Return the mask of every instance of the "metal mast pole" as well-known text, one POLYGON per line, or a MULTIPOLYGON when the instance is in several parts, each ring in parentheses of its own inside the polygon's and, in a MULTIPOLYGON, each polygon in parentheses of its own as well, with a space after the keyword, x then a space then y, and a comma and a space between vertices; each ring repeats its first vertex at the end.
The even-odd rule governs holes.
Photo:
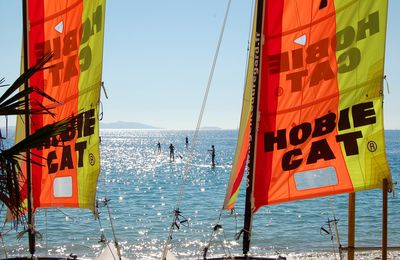
MULTIPOLYGON (((35 243, 34 224, 34 220, 32 204, 32 191, 31 168, 31 160, 30 151, 28 148, 26 151, 26 171, 27 179, 28 187, 27 185, 28 215, 28 228, 29 246, 29 250, 32 256, 35 252, 35 243)), ((28 50, 28 30, 27 26, 28 26, 27 0, 22 0, 23 18, 23 58, 24 66, 23 64, 24 71, 27 71, 29 67, 28 50)), ((27 96, 25 99, 25 111, 26 109, 25 118, 25 135, 26 137, 30 135, 30 126, 29 99, 27 96)), ((24 82, 24 87, 25 91, 28 87, 28 82, 24 82)))
POLYGON ((354 260, 355 250, 355 220, 356 194, 357 193, 353 192, 349 194, 349 200, 348 205, 349 203, 348 210, 348 260, 354 260))
POLYGON ((387 258, 388 245, 387 247, 388 239, 387 235, 388 227, 388 180, 384 178, 383 182, 383 186, 382 191, 383 195, 382 200, 383 198, 382 207, 382 260, 386 260, 387 258))
POLYGON ((259 78, 261 55, 261 41, 263 22, 264 4, 264 0, 257 0, 256 15, 256 33, 254 41, 254 58, 253 79, 254 77, 253 86, 253 98, 252 102, 251 123, 249 158, 247 180, 246 190, 245 213, 244 223, 243 246, 243 253, 246 257, 250 248, 251 233, 252 221, 252 205, 251 201, 253 185, 253 177, 255 154, 256 145, 255 143, 256 139, 257 117, 258 102, 259 82, 259 78))

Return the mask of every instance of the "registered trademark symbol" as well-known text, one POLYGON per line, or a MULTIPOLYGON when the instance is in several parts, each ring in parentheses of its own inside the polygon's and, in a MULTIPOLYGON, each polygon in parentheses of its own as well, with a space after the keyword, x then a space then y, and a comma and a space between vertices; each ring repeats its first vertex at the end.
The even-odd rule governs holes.
POLYGON ((371 152, 375 152, 377 150, 377 146, 376 142, 372 141, 369 141, 367 145, 368 150, 371 152))
POLYGON ((92 164, 92 167, 95 163, 95 157, 91 152, 89 155, 89 162, 91 166, 92 164))

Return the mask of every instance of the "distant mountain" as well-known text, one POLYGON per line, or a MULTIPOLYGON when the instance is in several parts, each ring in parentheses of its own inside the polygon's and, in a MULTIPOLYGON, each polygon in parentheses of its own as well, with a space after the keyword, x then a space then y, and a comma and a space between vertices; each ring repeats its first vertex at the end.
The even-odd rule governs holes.
POLYGON ((100 123, 100 129, 158 129, 160 128, 156 127, 140 123, 136 122, 132 122, 116 121, 118 122, 108 123, 100 123))

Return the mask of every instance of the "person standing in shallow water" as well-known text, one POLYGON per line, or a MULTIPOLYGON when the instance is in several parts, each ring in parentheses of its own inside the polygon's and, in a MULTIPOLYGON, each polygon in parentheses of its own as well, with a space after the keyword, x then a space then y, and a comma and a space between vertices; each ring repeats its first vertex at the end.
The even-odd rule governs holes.
POLYGON ((215 167, 216 163, 215 165, 215 149, 214 145, 212 145, 210 150, 208 150, 211 154, 212 165, 210 166, 215 167))
POLYGON ((172 146, 172 142, 169 147, 170 151, 170 162, 175 161, 174 158, 174 151, 175 149, 173 145, 172 146))
POLYGON ((185 139, 185 144, 187 149, 189 144, 188 138, 187 136, 185 139))
POLYGON ((159 141, 157 144, 157 149, 158 153, 161 153, 161 145, 159 141))

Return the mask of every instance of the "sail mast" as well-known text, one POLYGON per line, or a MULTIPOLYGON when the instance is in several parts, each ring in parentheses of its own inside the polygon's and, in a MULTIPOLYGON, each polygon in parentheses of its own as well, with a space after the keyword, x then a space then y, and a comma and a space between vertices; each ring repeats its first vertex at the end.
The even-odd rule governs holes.
MULTIPOLYGON (((29 250, 32 255, 35 253, 35 236, 33 228, 34 222, 32 202, 32 191, 31 168, 30 151, 31 150, 27 149, 26 154, 26 167, 27 185, 27 189, 28 219, 28 224, 29 250)), ((27 25, 28 27, 27 10, 27 0, 22 0, 23 20, 23 65, 24 71, 27 71, 29 67, 28 50, 28 32, 27 25)), ((29 98, 28 95, 25 99, 25 137, 30 136, 30 126, 29 103, 29 98)), ((28 83, 25 81, 24 86, 25 91, 28 87, 28 83)))
POLYGON ((252 223, 252 205, 251 201, 253 185, 253 174, 255 157, 256 141, 257 117, 258 98, 259 86, 259 78, 261 55, 261 40, 263 23, 264 5, 264 0, 258 0, 257 3, 255 24, 256 30, 254 41, 254 48, 253 85, 253 93, 250 129, 250 139, 249 158, 247 179, 246 188, 245 213, 244 223, 243 246, 243 253, 246 257, 250 248, 251 231, 252 223))

